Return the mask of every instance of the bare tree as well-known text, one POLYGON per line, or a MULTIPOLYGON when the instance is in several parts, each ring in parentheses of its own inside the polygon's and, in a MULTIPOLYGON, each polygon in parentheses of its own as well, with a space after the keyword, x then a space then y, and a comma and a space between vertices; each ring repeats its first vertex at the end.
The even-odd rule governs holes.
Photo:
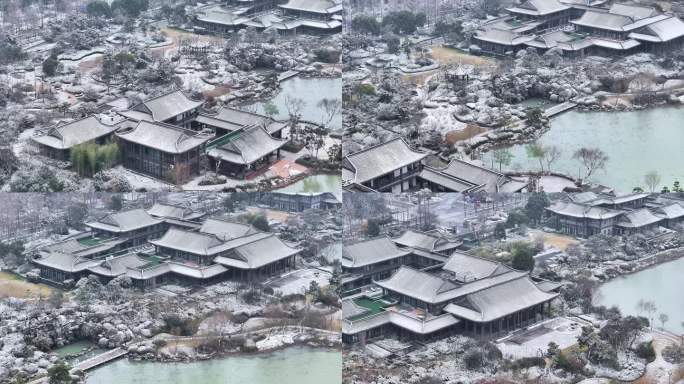
POLYGON ((662 313, 659 315, 659 319, 661 323, 661 327, 664 329, 665 328, 665 324, 668 322, 669 318, 669 317, 666 313, 662 313))
POLYGON ((332 99, 324 98, 317 103, 318 108, 322 109, 322 114, 321 125, 326 129, 332 120, 339 112, 341 110, 342 104, 340 99, 332 99))
POLYGON ((287 95, 285 98, 285 104, 287 109, 291 124, 291 134, 297 141, 299 131, 298 126, 301 116, 302 110, 305 104, 304 100, 300 98, 287 95))
POLYGON ((502 171, 503 164, 507 166, 512 162, 513 156, 509 149, 505 148, 495 149, 492 153, 492 157, 493 161, 497 163, 499 167, 499 171, 502 171))
POLYGON ((649 317, 649 322, 651 326, 651 329, 653 326, 653 316, 657 310, 657 309, 656 305, 654 301, 645 301, 643 304, 644 311, 648 313, 649 317))
POLYGON ((652 171, 647 173, 644 177, 644 181, 650 192, 654 192, 658 185, 660 185, 661 181, 661 177, 656 171, 652 171))
POLYGON ((551 165, 557 161, 560 157, 562 153, 561 149, 555 145, 550 145, 545 147, 544 152, 544 159, 547 165, 547 172, 551 172, 551 165))
POLYGON ((584 179, 589 179, 593 172, 599 169, 604 169, 606 164, 608 160, 608 156, 599 148, 590 148, 582 147, 574 152, 573 159, 579 159, 586 171, 586 176, 585 174, 584 179))

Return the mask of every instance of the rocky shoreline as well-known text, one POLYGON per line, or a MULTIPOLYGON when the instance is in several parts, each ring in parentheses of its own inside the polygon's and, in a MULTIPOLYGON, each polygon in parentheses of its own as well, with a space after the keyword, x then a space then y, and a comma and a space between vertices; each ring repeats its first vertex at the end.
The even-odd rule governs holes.
POLYGON ((234 356, 245 356, 267 354, 297 346, 312 348, 341 350, 342 346, 339 333, 324 335, 328 331, 307 329, 308 332, 283 334, 278 334, 278 340, 271 340, 267 337, 261 339, 248 337, 235 339, 225 340, 227 349, 203 353, 196 350, 194 352, 185 348, 168 348, 155 354, 153 345, 146 344, 128 346, 128 359, 136 361, 172 362, 185 363, 227 358, 234 356))

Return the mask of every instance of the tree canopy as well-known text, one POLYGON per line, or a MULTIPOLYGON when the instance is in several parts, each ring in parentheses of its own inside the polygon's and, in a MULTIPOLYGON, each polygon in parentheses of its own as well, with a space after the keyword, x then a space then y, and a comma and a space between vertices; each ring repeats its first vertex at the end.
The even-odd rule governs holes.
POLYGON ((387 26, 394 34, 411 34, 416 32, 417 28, 422 27, 426 21, 426 15, 423 13, 413 13, 408 11, 389 12, 382 20, 382 26, 387 26))

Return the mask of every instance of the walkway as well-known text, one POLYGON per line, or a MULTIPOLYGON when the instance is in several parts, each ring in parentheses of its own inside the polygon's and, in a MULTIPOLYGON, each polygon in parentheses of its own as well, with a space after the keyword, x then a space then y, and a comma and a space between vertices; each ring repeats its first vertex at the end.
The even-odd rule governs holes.
POLYGON ((108 351, 102 354, 93 357, 76 364, 73 368, 73 370, 79 370, 86 371, 119 358, 127 354, 129 351, 120 347, 108 351))
POLYGON ((544 113, 546 117, 551 117, 571 109, 577 106, 577 104, 572 102, 565 102, 560 104, 552 106, 546 109, 545 109, 544 113))
POLYGON ((278 82, 281 82, 290 78, 293 77, 297 76, 299 73, 299 71, 293 70, 289 70, 282 73, 278 74, 278 82))

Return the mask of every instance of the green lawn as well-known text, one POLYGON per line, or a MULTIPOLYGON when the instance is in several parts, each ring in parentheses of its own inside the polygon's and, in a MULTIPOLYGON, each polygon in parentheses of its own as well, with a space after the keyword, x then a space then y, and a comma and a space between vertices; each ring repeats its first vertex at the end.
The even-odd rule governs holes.
POLYGON ((367 317, 384 311, 384 309, 389 305, 379 300, 375 300, 367 298, 357 298, 359 299, 354 299, 354 303, 358 306, 366 309, 366 311, 360 314, 350 317, 349 320, 352 321, 358 320, 367 317))
POLYGON ((152 255, 148 256, 140 254, 138 254, 138 258, 139 257, 147 262, 147 263, 140 268, 144 269, 153 267, 159 264, 164 258, 161 257, 156 255, 152 255))
POLYGON ((84 238, 78 239, 78 242, 86 246, 95 246, 105 241, 103 239, 88 237, 89 238, 84 238))

